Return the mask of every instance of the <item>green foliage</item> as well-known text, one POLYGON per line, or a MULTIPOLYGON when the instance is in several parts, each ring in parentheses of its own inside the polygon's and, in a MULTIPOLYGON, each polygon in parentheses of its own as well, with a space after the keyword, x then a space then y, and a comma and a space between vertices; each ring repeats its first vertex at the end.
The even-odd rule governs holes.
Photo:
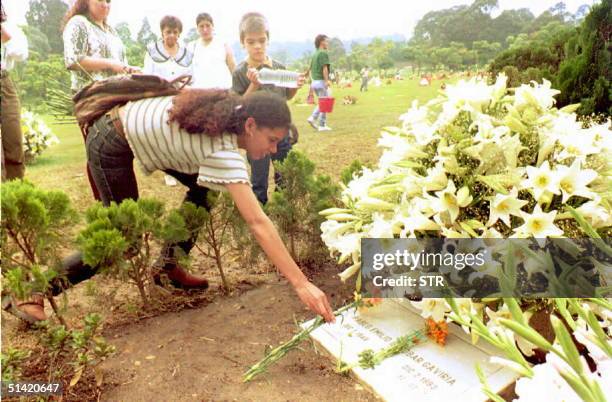
POLYGON ((1 206, 2 210, 1 231, 3 260, 2 269, 3 274, 12 271, 8 288, 22 296, 27 296, 32 291, 45 292, 48 286, 48 281, 53 275, 52 268, 57 266, 59 260, 58 247, 65 243, 65 231, 68 226, 76 221, 76 216, 65 193, 38 189, 28 182, 24 181, 11 181, 2 185, 1 192, 1 206))
POLYGON ((228 291, 230 286, 225 276, 224 269, 224 261, 227 254, 232 251, 231 247, 227 247, 231 237, 232 227, 236 220, 236 212, 231 198, 227 192, 222 193, 209 191, 208 196, 207 203, 210 208, 209 211, 200 207, 196 208, 194 204, 187 203, 181 211, 186 220, 190 220, 190 229, 192 233, 201 233, 200 240, 196 247, 204 256, 213 260, 219 271, 222 281, 224 289, 228 291))
POLYGON ((61 33, 61 26, 64 16, 68 9, 68 5, 63 0, 30 0, 29 10, 26 14, 26 20, 29 26, 37 27, 47 37, 51 52, 57 54, 63 54, 63 41, 61 33))
POLYGON ((141 46, 146 47, 149 43, 157 41, 157 36, 153 32, 147 17, 146 16, 143 20, 141 27, 137 35, 137 41, 141 46))
POLYGON ((64 94, 68 102, 68 107, 65 113, 72 114, 72 104, 70 88, 70 75, 64 64, 63 57, 59 55, 53 54, 46 58, 35 54, 30 57, 28 62, 16 68, 16 76, 15 80, 20 91, 20 98, 23 104, 32 110, 44 113, 48 112, 52 102, 51 96, 55 93, 64 94), (45 102, 40 101, 45 98, 45 102))
POLYGON ((66 376, 71 376, 70 387, 76 385, 86 370, 94 369, 115 351, 115 347, 111 345, 100 335, 102 320, 98 314, 89 314, 84 317, 82 329, 76 329, 68 330, 64 325, 50 325, 47 321, 39 325, 42 330, 42 343, 51 359, 48 366, 49 378, 57 381, 66 376))
POLYGON ((490 66, 490 72, 495 76, 507 66, 515 66, 521 73, 520 82, 529 82, 529 76, 525 72, 530 68, 537 68, 540 72, 537 74, 549 79, 558 71, 560 64, 566 55, 565 44, 575 36, 576 30, 572 25, 553 22, 544 27, 540 30, 528 36, 520 36, 512 40, 509 49, 496 56, 490 66))
POLYGON ((589 115, 593 113, 612 113, 612 108, 610 82, 610 67, 612 60, 610 46, 611 35, 610 26, 612 22, 612 0, 604 0, 599 4, 595 5, 585 19, 580 28, 580 32, 574 41, 568 43, 568 56, 560 65, 556 83, 561 93, 559 97, 559 105, 565 105, 575 103, 583 103, 578 113, 585 115, 589 115))
POLYGON ((494 75, 501 71, 508 72, 510 67, 515 67, 517 74, 509 75, 509 85, 514 86, 534 80, 539 81, 543 78, 550 80, 561 91, 556 102, 560 106, 581 103, 578 113, 582 115, 601 114, 610 114, 612 110, 609 67, 612 63, 610 47, 610 24, 612 20, 612 1, 606 0, 594 6, 578 28, 565 21, 581 21, 587 9, 583 7, 573 18, 565 11, 565 7, 561 3, 545 12, 533 22, 528 35, 523 34, 510 38, 510 47, 495 58, 490 65, 490 72, 494 75))
POLYGON ((83 253, 83 259, 86 264, 101 268, 112 276, 128 279, 137 286, 144 305, 147 306, 149 296, 146 289, 146 285, 151 283, 152 245, 156 242, 160 245, 165 242, 174 242, 186 240, 190 235, 185 220, 176 212, 172 212, 165 218, 163 205, 160 201, 149 199, 140 199, 136 201, 128 199, 119 204, 113 203, 107 208, 98 203, 86 211, 87 226, 78 236, 77 241, 83 253))
POLYGON ((30 355, 32 351, 20 350, 9 346, 5 351, 0 354, 1 377, 2 381, 13 382, 20 380, 22 372, 22 366, 24 362, 30 355))
POLYGON ((28 46, 29 58, 31 60, 35 58, 42 60, 46 59, 51 52, 51 48, 47 37, 42 31, 35 26, 23 25, 21 27, 26 37, 28 42, 28 46))
POLYGON ((290 252, 296 261, 303 261, 316 260, 322 257, 325 253, 320 240, 320 225, 324 219, 317 213, 321 210, 332 207, 339 190, 337 186, 333 184, 327 175, 314 175, 315 164, 299 151, 291 151, 285 160, 281 163, 275 163, 275 167, 282 177, 282 184, 280 189, 273 193, 270 201, 266 206, 267 212, 279 227, 281 232, 288 239, 290 252), (300 239, 305 242, 303 250, 299 250, 300 239))
MULTIPOLYGON (((131 66, 138 66, 142 67, 144 63, 144 58, 146 50, 146 46, 147 42, 143 43, 133 40, 129 25, 125 22, 123 22, 118 24, 115 28, 124 45, 128 62, 131 66)), ((149 25, 149 34, 142 34, 149 38, 146 40, 154 40, 149 25)))

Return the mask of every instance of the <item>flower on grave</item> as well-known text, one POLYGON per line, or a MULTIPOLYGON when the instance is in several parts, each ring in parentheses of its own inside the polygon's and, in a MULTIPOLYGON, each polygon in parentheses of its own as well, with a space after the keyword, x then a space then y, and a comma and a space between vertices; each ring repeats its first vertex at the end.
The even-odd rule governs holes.
MULTIPOLYGON (((343 281, 359 272, 360 256, 359 241, 363 237, 419 238, 423 237, 484 238, 534 237, 539 239, 562 236, 579 237, 582 232, 579 224, 570 214, 570 206, 590 225, 597 230, 605 230, 612 226, 612 196, 608 189, 612 187, 610 164, 612 152, 610 122, 584 129, 570 108, 558 110, 554 106, 554 95, 558 92, 550 87, 550 83, 522 85, 513 92, 506 88, 507 77, 500 75, 492 86, 477 80, 450 85, 443 95, 421 106, 416 100, 401 118, 401 127, 386 127, 378 143, 384 150, 377 167, 363 170, 342 191, 342 213, 323 213, 328 219, 321 225, 323 241, 340 262, 349 261, 351 269, 342 273, 343 281)), ((494 266, 479 267, 478 278, 495 273, 494 266)))
MULTIPOLYGON (((475 79, 448 86, 444 94, 425 104, 414 102, 401 118, 400 127, 385 127, 378 144, 383 150, 377 166, 357 174, 343 189, 340 209, 321 212, 328 219, 321 227, 324 242, 339 262, 351 266, 340 275, 345 282, 361 272, 361 252, 357 239, 373 236, 417 239, 443 237, 480 239, 533 238, 540 244, 555 244, 547 239, 561 237, 608 236, 612 231, 612 141, 611 119, 585 128, 574 112, 577 105, 556 109, 554 96, 558 93, 549 82, 524 84, 515 89, 508 89, 505 75, 499 75, 493 85, 475 79), (350 239, 351 247, 343 247, 344 239, 350 239)), ((423 299, 412 304, 419 309, 422 316, 436 323, 455 320, 477 340, 477 328, 489 332, 491 341, 510 342, 507 347, 519 343, 522 354, 529 354, 533 346, 500 323, 509 320, 508 299, 484 302, 476 309, 472 300, 452 299, 423 299), (452 312, 450 303, 459 310, 452 312), (459 320, 458 313, 468 318, 459 320)), ((537 250, 523 250, 515 247, 511 256, 497 250, 497 256, 507 257, 522 278, 541 278, 551 266, 540 263, 537 250)), ((505 261, 487 253, 485 263, 463 276, 452 270, 447 275, 452 283, 478 286, 497 276, 505 261)), ((563 378, 549 371, 550 366, 541 373, 551 381, 563 378)), ((522 376, 529 371, 515 354, 513 361, 522 367, 522 376)), ((600 267, 593 261, 607 285, 606 266, 600 267)), ((538 383, 524 381, 521 386, 527 388, 538 383)), ((528 309, 529 303, 520 304, 520 308, 528 309)))
POLYGON ((557 211, 552 211, 547 213, 543 212, 540 205, 538 203, 531 214, 527 213, 521 211, 521 216, 524 222, 524 224, 516 228, 514 234, 517 237, 535 237, 542 246, 546 237, 559 237, 563 235, 563 231, 559 227, 555 226, 554 222, 557 211))
POLYGON ((513 188, 510 194, 496 194, 490 202, 490 216, 486 226, 493 226, 499 219, 509 227, 511 226, 510 215, 521 217, 521 208, 529 202, 518 198, 518 188, 513 188))
POLYGON ((449 307, 444 299, 427 298, 420 301, 412 301, 411 304, 415 307, 421 310, 421 315, 425 318, 430 318, 437 322, 443 321, 446 317, 446 313, 450 311, 449 307))
POLYGON ((426 320, 427 336, 438 344, 444 346, 449 333, 447 321, 436 321, 432 318, 429 318, 426 320))

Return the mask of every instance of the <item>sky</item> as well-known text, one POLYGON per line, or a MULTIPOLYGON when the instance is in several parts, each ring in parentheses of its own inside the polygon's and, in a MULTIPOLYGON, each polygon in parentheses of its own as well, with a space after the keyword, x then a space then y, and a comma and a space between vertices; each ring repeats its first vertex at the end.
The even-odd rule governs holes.
MULTIPOLYGON (((238 41, 238 25, 241 17, 245 12, 256 11, 263 13, 269 21, 271 37, 271 41, 299 41, 312 40, 317 34, 322 33, 332 37, 338 37, 344 41, 357 38, 399 34, 409 38, 418 20, 429 11, 438 10, 464 4, 471 4, 473 0, 431 0, 427 1, 389 0, 366 1, 326 0, 288 1, 270 0, 112 0, 109 20, 113 26, 120 22, 128 22, 134 36, 140 28, 143 19, 146 15, 155 33, 159 30, 159 20, 165 15, 175 15, 182 20, 185 32, 195 25, 195 16, 201 12, 208 12, 214 18, 216 35, 229 42, 238 41)), ((505 9, 529 8, 536 16, 561 0, 499 0, 499 7, 497 13, 505 9)), ((2 2, 10 18, 15 18, 17 23, 24 23, 29 0, 3 0, 2 2)), ((564 0, 567 10, 573 13, 582 4, 593 4, 594 0, 564 0)))

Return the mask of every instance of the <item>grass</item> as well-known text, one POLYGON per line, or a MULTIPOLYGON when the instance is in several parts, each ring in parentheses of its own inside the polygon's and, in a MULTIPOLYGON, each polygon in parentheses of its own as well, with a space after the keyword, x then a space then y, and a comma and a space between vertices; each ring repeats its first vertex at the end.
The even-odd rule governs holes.
MULTIPOLYGON (((413 79, 384 84, 380 87, 370 86, 369 92, 360 93, 358 84, 354 84, 352 88, 333 88, 333 95, 336 99, 334 110, 328 117, 328 123, 334 130, 320 133, 307 124, 306 120, 312 111, 314 106, 302 103, 306 98, 308 88, 303 88, 290 103, 293 119, 300 133, 299 143, 295 147, 316 163, 318 173, 325 173, 337 179, 341 171, 355 159, 365 162, 376 163, 382 151, 376 145, 382 127, 399 124, 398 117, 407 110, 413 100, 426 101, 434 97, 438 92, 441 82, 435 82, 431 87, 420 87, 417 80, 413 79), (357 103, 353 105, 342 105, 342 98, 347 95, 357 96, 357 103)), ((47 119, 53 130, 60 140, 60 144, 54 145, 33 163, 27 167, 26 178, 40 187, 61 190, 68 194, 76 208, 82 211, 91 205, 92 197, 85 171, 85 147, 80 131, 76 125, 57 124, 47 119)), ((180 187, 168 187, 163 184, 163 174, 159 171, 145 178, 136 167, 140 196, 154 197, 166 202, 170 208, 178 205, 185 194, 180 187)))

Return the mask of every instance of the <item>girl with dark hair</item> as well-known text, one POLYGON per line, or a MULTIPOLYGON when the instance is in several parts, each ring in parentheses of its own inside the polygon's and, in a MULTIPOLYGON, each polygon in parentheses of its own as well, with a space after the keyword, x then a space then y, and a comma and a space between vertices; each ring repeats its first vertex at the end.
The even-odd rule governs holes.
MULTIPOLYGON (((87 161, 104 204, 138 198, 138 189, 132 163, 136 159, 146 175, 159 169, 171 175, 188 188, 185 200, 205 208, 208 189, 227 190, 256 239, 270 260, 290 282, 304 304, 327 321, 334 321, 333 314, 326 295, 306 278, 289 254, 270 219, 266 216, 252 191, 245 161, 238 149, 244 149, 250 157, 258 159, 275 152, 278 142, 285 137, 291 123, 290 111, 283 99, 272 93, 258 92, 245 97, 240 97, 225 90, 185 89, 176 96, 150 98, 128 103, 99 118, 88 130, 86 141, 87 161)), ((207 280, 188 273, 179 266, 175 257, 175 248, 180 247, 185 254, 189 253, 196 239, 176 244, 168 244, 162 252, 161 265, 171 281, 185 288, 207 288, 207 280)), ((81 256, 77 254, 65 259, 63 275, 71 285, 95 275, 97 268, 83 264, 81 256)), ((36 319, 45 317, 41 298, 38 304, 23 305, 22 312, 36 319)), ((54 294, 60 293, 63 289, 59 283, 53 289, 54 294)))

